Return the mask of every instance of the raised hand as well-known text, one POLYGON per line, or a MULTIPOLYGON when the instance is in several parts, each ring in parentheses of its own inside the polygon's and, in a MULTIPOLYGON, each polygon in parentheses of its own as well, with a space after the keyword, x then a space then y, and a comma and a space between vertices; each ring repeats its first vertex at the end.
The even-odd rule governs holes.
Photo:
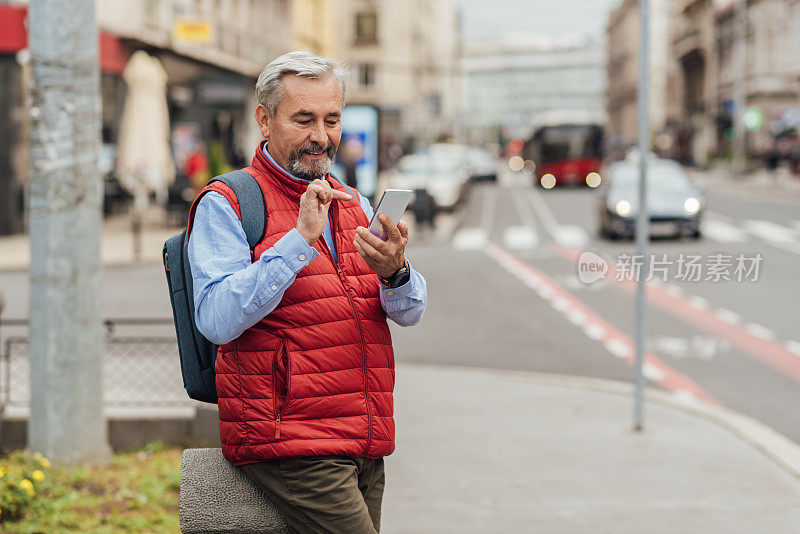
POLYGON ((300 206, 297 224, 297 230, 306 241, 312 246, 322 234, 326 225, 330 203, 335 199, 348 200, 352 198, 349 194, 333 189, 327 181, 320 179, 316 179, 310 183, 307 189, 300 198, 300 206))

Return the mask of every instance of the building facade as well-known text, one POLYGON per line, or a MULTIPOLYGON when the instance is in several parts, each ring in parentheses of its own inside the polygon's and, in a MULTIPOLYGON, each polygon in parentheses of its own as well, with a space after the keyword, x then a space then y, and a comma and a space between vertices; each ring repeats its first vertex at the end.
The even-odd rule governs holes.
MULTIPOLYGON (((176 164, 180 174, 182 166, 180 145, 201 141, 208 148, 213 172, 248 161, 259 134, 252 118, 252 111, 255 106, 254 87, 256 77, 268 61, 292 48, 291 0, 128 0, 124 2, 97 0, 96 15, 100 31, 99 58, 101 75, 102 127, 101 173, 112 173, 119 122, 127 93, 122 73, 133 51, 142 50, 159 59, 167 74, 167 95, 176 164)), ((0 235, 24 230, 27 180, 27 100, 29 65, 27 49, 27 2, 0 2, 0 72, 5 83, 0 88, 0 106, 9 120, 0 125, 0 196, 0 235)))
MULTIPOLYGON (((608 118, 607 131, 607 147, 612 155, 618 155, 638 143, 638 90, 640 47, 640 16, 638 0, 624 0, 610 13, 607 29, 607 75, 606 106, 608 118)), ((657 148, 666 128, 667 67, 669 58, 668 21, 669 0, 650 0, 649 31, 649 110, 650 128, 657 148)))
POLYGON ((293 38, 293 48, 299 50, 309 50, 319 55, 330 57, 334 56, 336 52, 336 34, 338 30, 337 17, 338 0, 292 0, 291 11, 293 38))
POLYGON ((775 150, 788 154, 800 151, 797 134, 800 123, 800 57, 800 2, 792 0, 684 0, 674 3, 670 20, 671 25, 668 103, 668 122, 672 127, 676 137, 675 152, 678 157, 688 162, 704 165, 713 159, 731 157, 734 142, 742 142, 745 155, 752 164, 775 150), (737 129, 737 115, 744 118, 744 128, 737 129))
POLYGON ((471 122, 473 140, 488 142, 497 141, 499 129, 505 129, 508 135, 527 137, 530 132, 535 117, 549 111, 580 111, 595 117, 602 123, 605 116, 604 94, 605 86, 604 52, 600 42, 582 38, 573 42, 557 42, 548 40, 524 43, 498 43, 472 46, 464 52, 463 65, 465 77, 465 111, 471 122))
POLYGON ((433 142, 438 138, 452 135, 458 116, 461 98, 459 61, 460 51, 460 20, 456 2, 452 0, 411 0, 400 2, 389 0, 337 0, 336 58, 346 65, 350 74, 347 92, 347 104, 376 106, 379 114, 379 159, 382 169, 391 164, 390 147, 402 146, 406 151, 433 142))

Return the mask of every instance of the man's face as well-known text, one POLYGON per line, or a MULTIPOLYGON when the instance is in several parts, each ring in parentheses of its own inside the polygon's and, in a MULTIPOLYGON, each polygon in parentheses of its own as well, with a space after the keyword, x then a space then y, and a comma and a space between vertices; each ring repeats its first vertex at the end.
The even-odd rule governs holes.
POLYGON ((279 165, 293 175, 308 179, 322 178, 330 169, 341 138, 341 114, 343 106, 339 84, 333 76, 322 79, 312 79, 295 75, 287 75, 282 80, 284 96, 278 106, 274 118, 261 104, 257 107, 255 115, 262 133, 268 141, 268 151, 279 165))

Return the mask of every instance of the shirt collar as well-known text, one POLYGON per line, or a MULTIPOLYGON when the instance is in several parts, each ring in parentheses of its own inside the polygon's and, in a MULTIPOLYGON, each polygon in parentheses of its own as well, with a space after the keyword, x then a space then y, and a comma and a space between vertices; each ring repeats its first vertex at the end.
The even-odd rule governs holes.
POLYGON ((268 159, 273 164, 277 167, 282 169, 293 178, 297 180, 301 180, 307 182, 312 181, 305 178, 298 177, 290 173, 276 162, 267 149, 268 143, 264 143, 263 148, 263 152, 268 159))

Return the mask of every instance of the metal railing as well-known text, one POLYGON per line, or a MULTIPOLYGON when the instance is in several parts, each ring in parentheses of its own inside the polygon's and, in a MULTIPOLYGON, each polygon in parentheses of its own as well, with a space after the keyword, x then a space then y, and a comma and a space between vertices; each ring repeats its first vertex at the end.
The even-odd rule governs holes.
MULTIPOLYGON (((103 388, 104 406, 115 408, 134 408, 138 409, 191 407, 197 404, 187 396, 183 387, 177 343, 172 325, 172 319, 166 318, 105 319, 105 353, 103 361, 103 388), (163 335, 153 335, 152 331, 162 331, 163 335)), ((27 330, 28 323, 27 319, 0 319, 0 413, 9 408, 28 408, 30 404, 30 370, 29 337, 26 333, 3 336, 3 332, 10 330, 27 330)))

